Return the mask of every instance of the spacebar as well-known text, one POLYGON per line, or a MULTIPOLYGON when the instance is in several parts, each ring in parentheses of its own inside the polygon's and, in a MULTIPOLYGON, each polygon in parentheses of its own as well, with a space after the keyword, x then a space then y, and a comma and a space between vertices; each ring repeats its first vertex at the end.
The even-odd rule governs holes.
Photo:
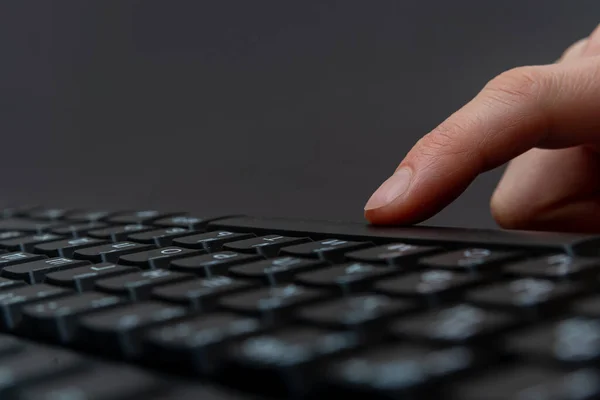
POLYGON ((494 230, 417 226, 379 227, 357 223, 316 221, 273 218, 236 217, 219 220, 209 224, 209 230, 220 229, 238 231, 253 232, 258 234, 267 233, 296 236, 302 235, 316 239, 331 237, 358 240, 365 240, 385 242, 396 241, 405 241, 413 243, 433 244, 440 243, 462 245, 493 246, 546 249, 563 251, 573 255, 592 256, 600 256, 600 235, 587 234, 494 230))

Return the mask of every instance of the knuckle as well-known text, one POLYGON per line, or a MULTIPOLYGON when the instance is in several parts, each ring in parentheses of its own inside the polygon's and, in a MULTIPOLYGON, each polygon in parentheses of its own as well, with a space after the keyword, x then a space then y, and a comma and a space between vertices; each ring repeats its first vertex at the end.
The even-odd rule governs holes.
POLYGON ((520 104, 535 101, 539 99, 541 91, 547 79, 547 74, 541 68, 528 66, 515 68, 504 72, 492 79, 484 88, 483 93, 489 98, 494 101, 499 101, 508 105, 520 104))

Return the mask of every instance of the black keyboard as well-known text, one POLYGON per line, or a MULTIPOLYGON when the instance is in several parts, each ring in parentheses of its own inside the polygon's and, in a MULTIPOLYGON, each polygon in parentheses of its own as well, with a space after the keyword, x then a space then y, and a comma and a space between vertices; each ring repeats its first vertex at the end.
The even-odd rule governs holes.
POLYGON ((195 216, 184 213, 149 210, 117 212, 17 207, 0 210, 0 400, 147 400, 312 399, 448 399, 581 400, 600 399, 600 235, 473 230, 424 227, 374 227, 362 224, 253 218, 242 216, 195 216))

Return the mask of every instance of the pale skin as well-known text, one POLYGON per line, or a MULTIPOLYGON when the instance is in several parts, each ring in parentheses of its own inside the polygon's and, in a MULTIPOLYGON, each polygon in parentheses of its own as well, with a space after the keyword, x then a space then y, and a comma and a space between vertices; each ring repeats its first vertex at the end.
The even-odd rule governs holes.
POLYGON ((600 25, 587 37, 575 43, 565 51, 560 60, 553 64, 521 67, 504 72, 490 81, 475 98, 418 141, 398 166, 395 173, 377 189, 365 206, 365 216, 372 224, 412 224, 429 218, 451 202, 481 173, 510 162, 491 199, 492 215, 501 227, 513 229, 600 232, 600 25))

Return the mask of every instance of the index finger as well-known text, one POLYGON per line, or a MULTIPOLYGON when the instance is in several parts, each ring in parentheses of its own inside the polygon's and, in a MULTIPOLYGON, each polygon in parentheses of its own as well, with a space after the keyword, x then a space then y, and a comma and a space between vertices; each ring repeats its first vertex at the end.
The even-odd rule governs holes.
POLYGON ((600 58, 592 57, 584 60, 543 66, 520 67, 506 72, 491 80, 475 98, 420 140, 407 155, 393 175, 385 181, 373 195, 365 207, 365 216, 374 224, 415 223, 432 216, 462 193, 478 174, 501 165, 534 147, 559 148, 591 143, 599 143, 600 121, 598 114, 600 107, 600 58))

